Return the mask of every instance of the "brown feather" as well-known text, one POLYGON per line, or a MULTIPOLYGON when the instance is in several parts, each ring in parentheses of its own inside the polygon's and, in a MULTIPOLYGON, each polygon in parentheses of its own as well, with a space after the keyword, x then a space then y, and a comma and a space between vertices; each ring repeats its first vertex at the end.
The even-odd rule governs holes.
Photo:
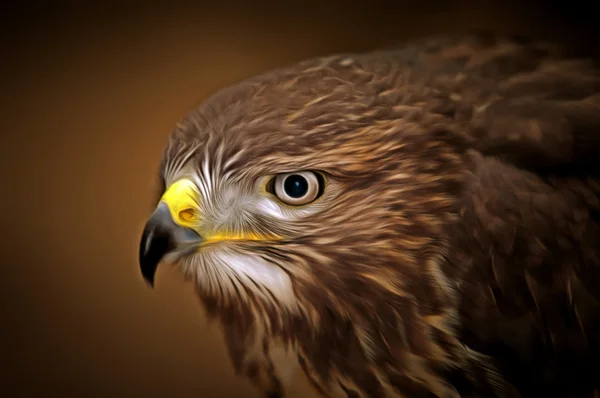
POLYGON ((303 170, 320 170, 329 181, 317 211, 293 224, 277 224, 256 216, 252 225, 283 232, 284 241, 239 243, 240 250, 260 256, 286 272, 292 282, 298 310, 285 309, 273 296, 269 301, 255 296, 252 287, 232 295, 224 289, 197 289, 209 314, 221 322, 235 369, 251 378, 267 395, 284 397, 285 389, 267 352, 272 341, 281 341, 323 396, 372 397, 460 396, 471 397, 597 396, 600 378, 594 364, 600 357, 600 171, 596 157, 600 148, 600 74, 592 60, 572 58, 556 45, 490 35, 418 40, 396 49, 364 54, 345 54, 310 60, 243 81, 217 93, 188 115, 173 133, 165 154, 165 168, 192 152, 189 162, 198 170, 208 154, 221 154, 221 171, 240 183, 268 175, 303 170))

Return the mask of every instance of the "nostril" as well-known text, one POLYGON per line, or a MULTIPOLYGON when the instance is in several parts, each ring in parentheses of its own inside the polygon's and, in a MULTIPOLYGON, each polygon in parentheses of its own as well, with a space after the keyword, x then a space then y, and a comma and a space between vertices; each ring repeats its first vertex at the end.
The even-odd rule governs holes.
POLYGON ((189 222, 193 221, 195 217, 195 213, 193 209, 186 209, 179 212, 179 216, 180 220, 187 222, 189 222))

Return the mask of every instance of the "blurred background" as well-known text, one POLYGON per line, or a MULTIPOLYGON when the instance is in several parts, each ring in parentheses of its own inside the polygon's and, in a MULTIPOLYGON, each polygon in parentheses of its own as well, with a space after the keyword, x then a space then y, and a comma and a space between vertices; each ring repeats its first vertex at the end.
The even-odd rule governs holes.
POLYGON ((139 2, 105 3, 20 1, 0 5, 0 45, 2 104, 0 111, 1 242, 0 269, 0 355, 4 369, 0 374, 2 397, 256 397, 247 381, 235 377, 217 329, 209 325, 191 287, 174 268, 160 267, 155 290, 148 289, 138 271, 137 256, 140 231, 154 204, 158 166, 163 145, 176 122, 211 93, 243 78, 310 57, 338 52, 367 50, 426 35, 488 29, 562 41, 568 46, 597 53, 598 25, 591 7, 582 1, 544 3, 508 1, 401 1, 389 2, 199 2, 187 4, 139 2))

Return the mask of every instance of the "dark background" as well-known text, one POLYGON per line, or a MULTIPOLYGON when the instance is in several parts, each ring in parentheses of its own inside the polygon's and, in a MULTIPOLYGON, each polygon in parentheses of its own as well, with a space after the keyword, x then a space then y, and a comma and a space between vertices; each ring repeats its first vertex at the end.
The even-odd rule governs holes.
POLYGON ((378 3, 304 2, 293 5, 259 2, 157 6, 150 3, 106 2, 102 5, 23 1, 0 5, 0 53, 2 100, 0 111, 1 192, 0 360, 4 369, 0 372, 1 396, 155 397, 216 397, 255 396, 246 381, 234 377, 217 329, 208 326, 192 288, 174 268, 160 267, 156 289, 152 290, 143 283, 137 267, 138 238, 146 216, 151 210, 161 149, 176 121, 212 92, 243 78, 308 57, 336 52, 366 50, 422 35, 486 28, 566 41, 567 45, 596 52, 598 36, 592 6, 577 1, 550 6, 541 2, 491 1, 422 1, 378 3))

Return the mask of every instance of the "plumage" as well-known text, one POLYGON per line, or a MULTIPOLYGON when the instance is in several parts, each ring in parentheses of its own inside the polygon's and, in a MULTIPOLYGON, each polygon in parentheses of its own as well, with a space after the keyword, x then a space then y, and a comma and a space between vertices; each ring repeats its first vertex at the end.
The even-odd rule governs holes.
MULTIPOLYGON (((266 397, 284 397, 296 365, 324 397, 596 397, 600 394, 600 239, 600 169, 596 158, 600 145, 600 72, 594 60, 571 56, 559 45, 516 38, 482 34, 415 40, 393 49, 312 59, 251 78, 219 91, 184 118, 170 136, 160 171, 165 189, 181 179, 194 182, 188 213, 177 213, 169 203, 173 219, 196 233, 198 239, 182 248, 167 225, 159 231, 149 222, 140 250, 141 263, 148 264, 148 244, 162 236, 166 262, 174 262, 194 283, 209 316, 221 324, 232 362, 239 374, 249 377, 266 397), (284 204, 268 187, 277 175, 309 171, 323 179, 322 192, 314 201, 300 206, 284 204)), ((152 275, 158 261, 155 254, 144 275, 152 275)))

